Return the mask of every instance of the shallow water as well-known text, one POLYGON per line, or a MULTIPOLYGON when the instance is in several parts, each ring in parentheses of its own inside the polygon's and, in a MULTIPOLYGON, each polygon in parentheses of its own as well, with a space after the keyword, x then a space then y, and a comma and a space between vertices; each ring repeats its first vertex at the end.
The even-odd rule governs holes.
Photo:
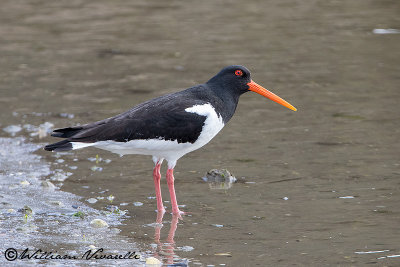
MULTIPOLYGON (((91 148, 59 155, 38 150, 34 153, 40 157, 38 182, 59 173, 72 173, 61 184, 60 201, 81 201, 95 216, 111 204, 127 210, 126 217, 117 217, 113 226, 121 231, 103 238, 111 251, 121 238, 129 242, 128 246, 157 257, 167 263, 189 260, 189 266, 213 266, 362 265, 400 265, 399 194, 400 163, 399 130, 400 33, 378 34, 376 29, 400 29, 399 1, 293 1, 176 1, 168 2, 146 1, 53 1, 3 1, 0 19, 0 136, 15 142, 23 137, 26 151, 56 140, 46 136, 50 124, 61 127, 94 121, 112 116, 148 99, 204 82, 225 65, 241 64, 250 68, 255 81, 281 96, 299 109, 293 112, 255 94, 248 93, 242 97, 235 116, 216 138, 205 147, 186 156, 179 161, 175 173, 178 202, 188 214, 178 221, 166 212, 162 229, 156 218, 151 158, 142 156, 119 156, 91 148), (230 170, 239 182, 215 188, 201 179, 207 171, 213 168, 230 170), (92 198, 99 200, 92 204, 86 201, 92 198)), ((1 252, 10 246, 37 246, 49 232, 39 225, 39 230, 21 239, 0 235, 1 252)), ((58 238, 70 238, 69 233, 50 230, 51 248, 79 252, 89 244, 77 242, 66 247, 58 238)), ((3 197, 26 196, 26 190, 2 188, 3 197)), ((26 168, 9 162, 8 170, 28 175, 26 168)), ((61 222, 68 230, 77 227, 77 222, 68 218, 61 222)), ((11 184, 19 184, 20 177, 1 174, 11 184)), ((166 184, 162 179, 163 200, 169 200, 166 184)), ((2 221, 10 220, 5 213, 9 207, 2 209, 2 221)), ((43 202, 51 199, 51 194, 42 193, 43 202)), ((78 227, 89 227, 88 220, 78 227)), ((23 208, 21 200, 14 209, 23 208)))

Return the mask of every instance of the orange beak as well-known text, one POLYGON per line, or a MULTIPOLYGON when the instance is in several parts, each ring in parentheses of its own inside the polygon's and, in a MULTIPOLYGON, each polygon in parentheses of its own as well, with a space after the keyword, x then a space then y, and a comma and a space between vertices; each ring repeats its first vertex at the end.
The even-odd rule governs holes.
POLYGON ((246 85, 250 86, 249 87, 249 91, 250 90, 257 93, 278 103, 294 111, 298 110, 297 109, 289 103, 283 99, 271 92, 267 90, 253 81, 252 81, 246 85))

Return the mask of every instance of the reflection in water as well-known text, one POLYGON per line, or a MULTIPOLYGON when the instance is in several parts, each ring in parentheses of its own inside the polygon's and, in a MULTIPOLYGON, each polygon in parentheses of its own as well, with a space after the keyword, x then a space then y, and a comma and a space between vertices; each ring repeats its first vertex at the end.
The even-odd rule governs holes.
POLYGON ((161 229, 163 226, 162 220, 165 212, 157 212, 157 216, 156 220, 155 229, 154 240, 157 245, 155 248, 155 251, 153 251, 154 256, 158 258, 162 258, 166 259, 166 263, 170 266, 188 266, 184 263, 180 263, 179 265, 174 265, 175 249, 175 243, 174 238, 178 223, 179 219, 182 219, 181 215, 177 214, 172 214, 172 219, 170 229, 167 237, 166 242, 162 243, 160 240, 161 236, 161 229))

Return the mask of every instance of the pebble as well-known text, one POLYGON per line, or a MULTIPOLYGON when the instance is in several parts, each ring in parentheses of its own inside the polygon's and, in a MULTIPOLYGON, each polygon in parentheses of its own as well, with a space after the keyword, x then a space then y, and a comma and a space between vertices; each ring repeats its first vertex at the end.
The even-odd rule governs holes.
POLYGON ((101 171, 104 169, 102 167, 96 166, 92 166, 91 169, 93 171, 101 171))
POLYGON ((31 208, 28 206, 26 205, 21 209, 19 211, 27 215, 31 215, 33 212, 31 208))
POLYGON ((100 219, 93 219, 90 223, 91 226, 95 228, 102 228, 110 226, 104 221, 105 220, 100 219))
POLYGON ((230 182, 232 183, 236 181, 237 179, 226 169, 213 169, 209 171, 208 171, 204 177, 203 178, 204 181, 211 182, 230 182))
POLYGON ((231 188, 233 183, 235 183, 237 180, 228 170, 224 169, 218 170, 220 169, 213 169, 209 171, 208 171, 206 175, 202 178, 203 180, 204 181, 209 183, 210 189, 226 189, 224 190, 231 188))
POLYGON ((25 180, 20 182, 21 186, 25 187, 31 184, 27 181, 25 180))
POLYGON ((48 180, 44 181, 42 181, 41 184, 42 187, 46 189, 54 189, 55 187, 55 185, 51 182, 48 180))
POLYGON ((60 172, 55 173, 51 178, 51 180, 56 181, 62 182, 66 180, 68 177, 72 175, 72 173, 68 172, 63 173, 65 172, 60 171, 60 172))
POLYGON ((184 246, 180 248, 181 251, 188 252, 193 250, 194 248, 191 246, 184 246))
POLYGON ((150 265, 151 266, 161 266, 161 264, 160 260, 156 259, 158 258, 152 257, 150 257, 146 259, 146 266, 150 265))
POLYGON ((19 125, 12 125, 8 126, 2 129, 6 132, 12 135, 13 136, 15 136, 16 133, 22 130, 22 127, 19 125))
POLYGON ((94 198, 91 198, 87 199, 87 203, 88 202, 92 204, 97 202, 98 200, 94 198))
POLYGON ((65 205, 60 201, 49 201, 49 203, 56 206, 60 206, 60 207, 65 205))

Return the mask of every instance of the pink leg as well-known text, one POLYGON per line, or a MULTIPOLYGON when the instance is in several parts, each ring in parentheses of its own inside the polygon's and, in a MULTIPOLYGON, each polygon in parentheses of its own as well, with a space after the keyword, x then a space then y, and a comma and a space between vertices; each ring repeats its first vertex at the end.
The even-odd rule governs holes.
POLYGON ((181 213, 178 207, 176 197, 174 186, 174 179, 173 172, 173 168, 171 169, 168 168, 166 178, 169 189, 171 202, 172 208, 172 213, 175 214, 179 214, 181 213))
POLYGON ((161 173, 160 174, 161 163, 159 162, 157 162, 155 167, 153 171, 153 177, 156 195, 157 204, 157 208, 158 212, 160 212, 164 213, 165 211, 163 204, 162 198, 160 185, 161 173))

